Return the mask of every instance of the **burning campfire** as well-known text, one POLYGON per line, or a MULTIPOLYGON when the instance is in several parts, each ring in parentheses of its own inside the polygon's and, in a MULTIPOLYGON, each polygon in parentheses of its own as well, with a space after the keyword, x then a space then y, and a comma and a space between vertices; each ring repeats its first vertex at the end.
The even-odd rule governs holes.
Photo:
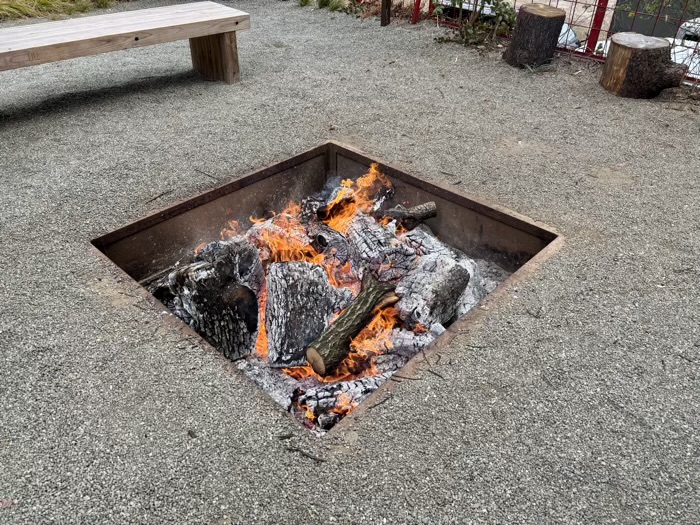
POLYGON ((192 260, 168 269, 144 284, 162 302, 231 360, 237 361, 240 369, 304 424, 318 434, 323 434, 378 388, 506 277, 506 273, 491 262, 474 259, 439 240, 424 222, 438 213, 436 202, 424 202, 412 207, 387 205, 393 193, 392 185, 375 164, 358 180, 330 180, 320 193, 307 197, 281 211, 250 218, 247 227, 231 220, 221 232, 221 239, 197 246, 192 260))

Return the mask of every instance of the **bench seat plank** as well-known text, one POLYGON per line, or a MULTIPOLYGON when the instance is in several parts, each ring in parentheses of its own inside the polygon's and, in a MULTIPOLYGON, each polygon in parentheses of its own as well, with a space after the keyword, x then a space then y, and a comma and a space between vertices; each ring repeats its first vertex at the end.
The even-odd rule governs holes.
POLYGON ((250 28, 250 18, 247 13, 212 2, 206 1, 194 3, 84 17, 52 22, 19 26, 0 30, 0 71, 24 67, 66 59, 180 40, 196 38, 250 28))

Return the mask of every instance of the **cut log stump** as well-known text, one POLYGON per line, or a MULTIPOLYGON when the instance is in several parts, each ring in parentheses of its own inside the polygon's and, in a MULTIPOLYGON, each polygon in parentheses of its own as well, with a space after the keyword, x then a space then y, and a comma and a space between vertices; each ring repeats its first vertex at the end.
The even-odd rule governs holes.
POLYGON ((550 62, 553 56, 566 15, 564 10, 546 5, 533 3, 521 6, 518 13, 514 30, 510 45, 503 55, 503 59, 513 67, 537 67, 550 62))
POLYGON ((656 96, 665 88, 680 86, 688 67, 671 61, 670 44, 666 39, 646 36, 637 33, 623 32, 612 36, 609 50, 601 78, 600 83, 605 89, 621 97, 634 98, 652 98, 656 96))

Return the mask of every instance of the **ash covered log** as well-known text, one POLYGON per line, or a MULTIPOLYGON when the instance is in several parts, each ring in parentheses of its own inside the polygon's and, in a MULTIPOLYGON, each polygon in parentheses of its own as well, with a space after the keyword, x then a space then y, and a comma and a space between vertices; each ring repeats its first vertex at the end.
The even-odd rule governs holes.
POLYGON ((435 201, 430 201, 410 208, 399 205, 383 212, 380 215, 394 220, 404 228, 411 231, 424 221, 437 215, 437 207, 435 201))
POLYGON ((458 300, 468 285, 470 277, 469 272, 454 259, 437 254, 422 255, 418 260, 418 264, 397 284, 396 293, 401 299, 396 305, 400 318, 412 328, 418 324, 428 327, 436 323, 445 324, 454 316, 458 300))
POLYGON ((258 329, 258 304, 256 295, 262 283, 263 271, 257 249, 240 236, 227 241, 211 243, 197 256, 195 262, 172 271, 169 276, 169 286, 174 299, 174 312, 228 358, 234 360, 249 354, 254 347, 258 329))
POLYGON ((306 389, 300 389, 294 394, 293 404, 309 410, 318 418, 318 426, 325 430, 334 425, 348 410, 361 402, 380 387, 392 374, 380 374, 375 376, 365 377, 357 380, 326 384, 316 388, 306 389))
POLYGON ((290 254, 303 252, 311 247, 311 240, 306 234, 305 230, 296 217, 283 213, 264 221, 253 224, 245 234, 245 238, 260 250, 260 256, 263 261, 275 262, 275 256, 286 253, 290 254), (271 243, 277 245, 278 254, 271 247, 271 243))
POLYGON ((307 359, 317 374, 325 376, 332 373, 348 354, 350 350, 349 345, 352 339, 356 335, 364 328, 371 317, 376 306, 385 307, 399 299, 392 292, 395 286, 385 283, 380 283, 369 273, 364 277, 362 290, 354 301, 317 340, 310 344, 306 352, 307 359))
POLYGON ((415 251, 406 244, 401 242, 393 233, 384 228, 371 217, 360 213, 353 221, 350 226, 347 237, 348 242, 358 257, 381 282, 396 281, 405 276, 413 265, 416 257, 415 251))
POLYGON ((461 251, 446 244, 439 240, 426 225, 421 225, 399 237, 421 255, 433 254, 453 259, 469 272, 469 282, 457 302, 454 318, 461 317, 475 306, 487 293, 477 261, 469 257, 461 251))
POLYGON ((386 352, 375 357, 375 362, 379 371, 383 373, 392 373, 403 367, 408 361, 436 339, 445 329, 442 325, 436 324, 431 327, 429 331, 422 333, 417 333, 407 330, 399 328, 395 328, 390 335, 391 347, 386 352))
POLYGON ((302 386, 300 382, 277 369, 271 368, 262 360, 253 354, 244 360, 239 361, 238 368, 248 377, 262 389, 266 392, 281 406, 286 410, 289 410, 292 400, 293 394, 302 386))
POLYGON ((308 225, 307 232, 313 247, 320 253, 325 254, 327 262, 335 262, 340 265, 344 265, 349 261, 352 263, 358 259, 353 249, 349 244, 345 236, 339 232, 320 222, 314 221, 308 225))
POLYGON ((347 306, 353 298, 352 293, 346 288, 335 288, 329 282, 327 274, 321 266, 305 262, 272 263, 268 268, 267 285, 267 299, 265 318, 268 342, 268 360, 271 367, 291 367, 305 364, 305 348, 320 336, 328 325, 334 314, 347 306))

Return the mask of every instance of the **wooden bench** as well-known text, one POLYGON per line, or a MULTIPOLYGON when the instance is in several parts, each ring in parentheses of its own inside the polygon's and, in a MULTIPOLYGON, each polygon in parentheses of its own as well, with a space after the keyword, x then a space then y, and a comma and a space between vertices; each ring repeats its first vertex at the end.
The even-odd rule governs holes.
POLYGON ((79 57, 180 40, 189 39, 193 68, 207 78, 232 84, 239 81, 240 75, 237 51, 236 31, 250 28, 250 17, 247 13, 209 1, 78 18, 53 22, 25 25, 0 30, 0 71, 8 70, 79 57))

